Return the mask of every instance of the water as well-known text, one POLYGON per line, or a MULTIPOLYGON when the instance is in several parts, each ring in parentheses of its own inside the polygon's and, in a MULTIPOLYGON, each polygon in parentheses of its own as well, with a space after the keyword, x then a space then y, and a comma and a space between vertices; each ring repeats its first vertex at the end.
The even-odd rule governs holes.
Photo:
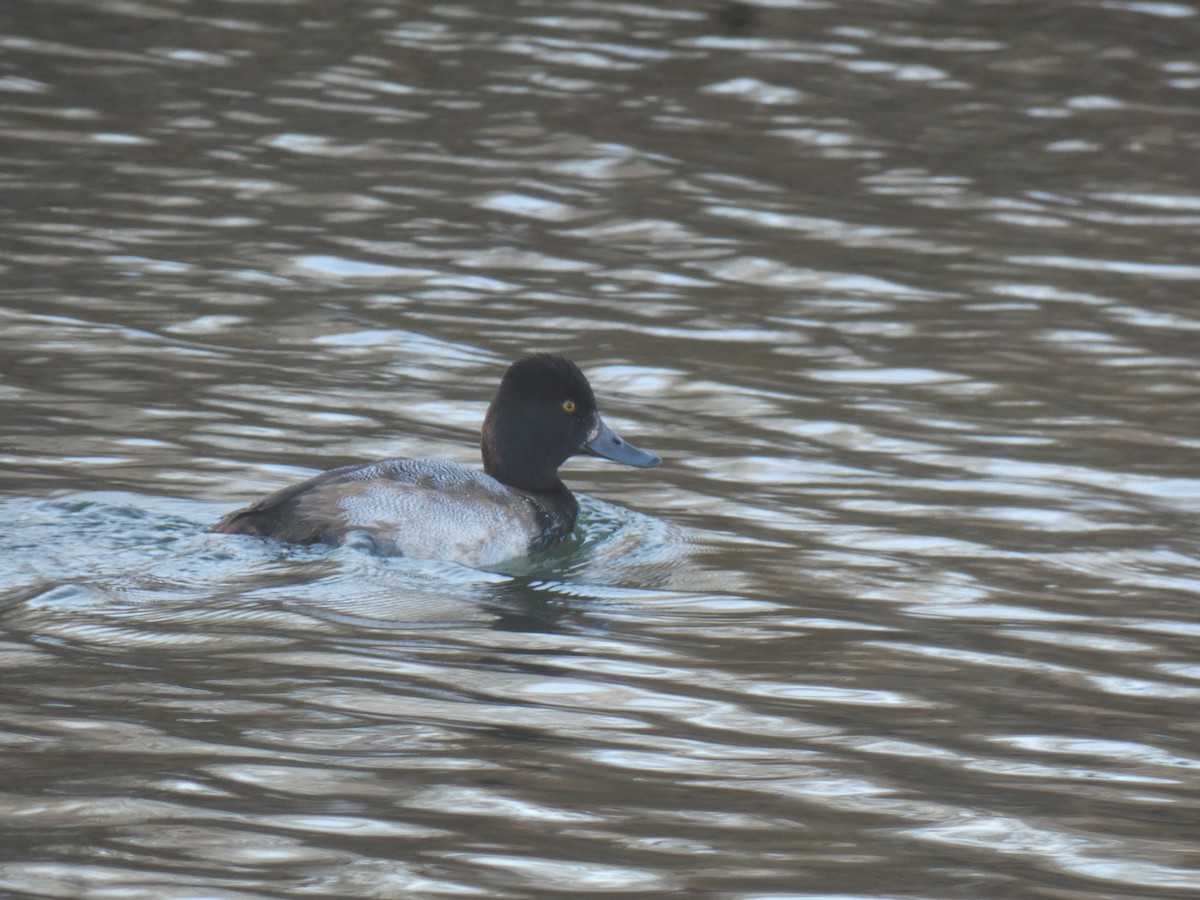
POLYGON ((6 897, 245 898, 296 896, 1183 897, 1199 894, 1200 549, 1196 536, 1200 321, 1196 301, 1198 12, 1190 2, 729 4, 92 2, 11 2, 0 14, 0 265, 0 743, 0 893, 6 897), (361 548, 286 548, 204 532, 225 511, 324 467, 390 455, 437 456, 475 465, 478 424, 503 366, 528 350, 559 350, 583 365, 614 428, 666 461, 650 472, 577 459, 565 475, 586 498, 579 534, 550 558, 506 574, 376 557, 361 548))

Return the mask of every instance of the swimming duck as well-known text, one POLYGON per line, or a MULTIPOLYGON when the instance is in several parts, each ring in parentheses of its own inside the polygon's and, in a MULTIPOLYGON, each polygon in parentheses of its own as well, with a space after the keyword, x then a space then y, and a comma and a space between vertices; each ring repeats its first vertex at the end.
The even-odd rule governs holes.
POLYGON ((397 458, 335 468, 298 484, 276 491, 255 504, 227 514, 213 531, 271 537, 295 543, 340 543, 351 533, 365 533, 380 551, 409 557, 449 560, 480 568, 535 554, 562 540, 574 529, 579 503, 558 475, 559 466, 576 454, 591 454, 635 467, 657 467, 661 459, 622 440, 600 417, 591 385, 575 364, 559 355, 533 354, 513 363, 506 371, 485 415, 481 437, 483 473, 450 461, 397 458))

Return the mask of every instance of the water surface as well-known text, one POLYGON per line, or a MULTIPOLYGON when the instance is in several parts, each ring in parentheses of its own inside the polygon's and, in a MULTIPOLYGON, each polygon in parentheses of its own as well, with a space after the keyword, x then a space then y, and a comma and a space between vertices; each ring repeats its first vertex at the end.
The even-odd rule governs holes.
POLYGON ((0 225, 0 743, 0 893, 14 897, 999 897, 1194 896, 1200 892, 1195 833, 1200 814, 1200 548, 1197 541, 1200 376, 1197 8, 1192 3, 557 3, 63 2, 11 3, 0 15, 0 185, 8 214, 0 225), (586 500, 578 533, 548 558, 501 573, 375 557, 362 547, 290 548, 205 532, 224 511, 326 467, 389 455, 436 456, 476 465, 478 425, 504 365, 529 350, 561 351, 582 364, 613 427, 666 462, 650 472, 576 459, 564 473, 586 500))

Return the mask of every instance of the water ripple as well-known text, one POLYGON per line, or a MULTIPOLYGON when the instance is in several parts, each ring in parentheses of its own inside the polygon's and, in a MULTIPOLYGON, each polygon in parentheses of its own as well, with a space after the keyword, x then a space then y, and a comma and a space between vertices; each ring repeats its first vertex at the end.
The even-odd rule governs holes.
POLYGON ((389 0, 337 7, 178 8, 161 0, 66 2, 52 23, 17 4, 6 18, 0 112, 14 149, 0 160, 7 204, 0 261, 0 465, 0 667, 3 671, 0 893, 33 896, 513 896, 591 893, 721 896, 1101 896, 1194 894, 1200 554, 1194 530, 1197 373, 1194 97, 1197 81, 1182 3, 1098 2, 1081 15, 1038 7, 772 2, 687 6, 533 0, 512 14, 475 2, 410 10, 389 0), (578 532, 550 555, 502 573, 378 558, 362 547, 298 548, 204 533, 223 512, 266 490, 353 460, 404 453, 478 463, 478 425, 504 363, 532 349, 564 352, 584 365, 609 420, 665 459, 651 474, 577 458, 563 468, 583 507, 578 532))

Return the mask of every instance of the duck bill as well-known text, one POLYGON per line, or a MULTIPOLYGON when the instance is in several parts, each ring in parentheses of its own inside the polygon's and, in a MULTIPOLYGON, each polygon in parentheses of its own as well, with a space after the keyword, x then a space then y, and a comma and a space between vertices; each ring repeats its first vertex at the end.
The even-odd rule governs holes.
POLYGON ((594 434, 582 447, 587 453, 631 466, 642 468, 657 466, 661 463, 661 459, 653 454, 640 449, 625 441, 598 418, 598 427, 594 434))

